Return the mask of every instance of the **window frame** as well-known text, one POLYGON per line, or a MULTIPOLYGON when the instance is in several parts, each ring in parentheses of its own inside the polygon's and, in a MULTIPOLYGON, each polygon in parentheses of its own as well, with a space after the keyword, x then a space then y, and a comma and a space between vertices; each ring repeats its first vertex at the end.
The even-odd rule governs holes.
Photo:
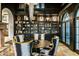
MULTIPOLYGON (((67 39, 66 39, 68 37, 66 33, 67 33, 66 30, 68 29, 66 28, 67 24, 69 22, 69 24, 70 24, 70 16, 69 16, 69 13, 67 12, 64 13, 63 17, 62 17, 62 24, 65 23, 65 27, 64 27, 65 29, 64 30, 65 32, 64 32, 65 34, 64 34, 65 39, 62 39, 63 42, 67 45, 69 46, 70 45, 70 39, 69 39, 69 43, 67 42, 67 39), (65 40, 65 42, 63 40, 65 40)), ((70 25, 69 25, 69 31, 70 31, 70 25)), ((69 35, 70 35, 70 32, 69 32, 69 35)), ((62 36, 63 36, 63 33, 62 33, 62 36)), ((62 26, 63 26, 63 25, 62 26)), ((63 27, 62 28, 63 28, 63 27)), ((62 31, 61 31, 62 32, 62 31)), ((70 37, 70 36, 69 37, 70 37)))

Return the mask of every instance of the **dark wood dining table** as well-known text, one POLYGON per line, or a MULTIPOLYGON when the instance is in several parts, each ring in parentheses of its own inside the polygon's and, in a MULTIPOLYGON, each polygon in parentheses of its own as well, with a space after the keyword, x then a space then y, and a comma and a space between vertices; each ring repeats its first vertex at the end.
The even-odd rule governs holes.
POLYGON ((53 47, 53 45, 50 41, 46 40, 37 40, 40 42, 38 44, 34 45, 34 48, 42 48, 50 46, 51 43, 53 47))

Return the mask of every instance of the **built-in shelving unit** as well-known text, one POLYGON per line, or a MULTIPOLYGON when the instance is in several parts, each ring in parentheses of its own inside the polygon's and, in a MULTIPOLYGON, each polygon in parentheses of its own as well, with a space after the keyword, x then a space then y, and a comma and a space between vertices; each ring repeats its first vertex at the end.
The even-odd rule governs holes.
POLYGON ((30 34, 30 30, 31 32, 30 27, 31 29, 30 24, 29 17, 26 15, 27 16, 23 15, 16 15, 16 18, 14 23, 15 25, 15 35, 20 34, 27 34, 25 33, 30 34))
POLYGON ((34 21, 32 22, 31 23, 31 34, 38 33, 38 22, 34 21))
MULTIPOLYGON (((31 21, 30 21, 29 17, 26 15, 27 16, 23 15, 16 15, 16 18, 14 24, 15 22, 15 35, 18 34, 35 34, 36 33, 41 34, 45 33, 46 34, 52 34, 56 32, 58 33, 59 26, 58 25, 58 21, 54 21, 50 20, 51 21, 48 20, 47 22, 46 17, 43 17, 43 20, 40 21, 41 17, 39 20, 38 18, 42 16, 40 16, 37 18, 35 19, 37 20, 31 21)), ((51 17, 50 18, 51 20, 51 17)))

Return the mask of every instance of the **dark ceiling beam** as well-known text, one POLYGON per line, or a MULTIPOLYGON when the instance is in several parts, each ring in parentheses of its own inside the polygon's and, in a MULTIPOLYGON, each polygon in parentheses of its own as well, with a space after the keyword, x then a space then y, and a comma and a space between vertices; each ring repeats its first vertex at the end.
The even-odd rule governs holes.
POLYGON ((61 7, 65 5, 67 3, 63 3, 62 2, 61 7))
POLYGON ((54 13, 58 14, 56 13, 60 14, 58 13, 68 4, 66 3, 46 3, 45 6, 45 11, 49 13, 51 12, 52 14, 54 13))
POLYGON ((71 3, 67 4, 59 13, 59 15, 67 8, 73 4, 71 3))

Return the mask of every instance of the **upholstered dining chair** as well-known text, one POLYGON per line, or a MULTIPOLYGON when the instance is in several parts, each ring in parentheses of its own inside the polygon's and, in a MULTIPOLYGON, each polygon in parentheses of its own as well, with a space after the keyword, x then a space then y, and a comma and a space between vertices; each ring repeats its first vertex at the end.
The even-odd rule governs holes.
POLYGON ((57 51, 59 42, 59 38, 57 37, 56 37, 52 39, 52 44, 54 45, 50 48, 52 49, 46 48, 45 47, 43 51, 45 51, 43 55, 45 56, 49 56, 47 55, 51 56, 55 56, 57 51))
POLYGON ((39 44, 39 40, 38 42, 39 38, 39 34, 34 34, 34 39, 31 46, 32 46, 31 50, 31 55, 34 56, 39 55, 39 48, 34 48, 33 46, 39 44))
POLYGON ((53 39, 53 48, 50 50, 48 55, 53 56, 55 56, 58 48, 59 40, 60 39, 57 38, 53 39))
POLYGON ((30 44, 28 44, 25 42, 24 41, 24 35, 17 35, 12 38, 14 38, 14 42, 15 46, 14 44, 15 48, 15 54, 18 56, 30 56, 30 44))

